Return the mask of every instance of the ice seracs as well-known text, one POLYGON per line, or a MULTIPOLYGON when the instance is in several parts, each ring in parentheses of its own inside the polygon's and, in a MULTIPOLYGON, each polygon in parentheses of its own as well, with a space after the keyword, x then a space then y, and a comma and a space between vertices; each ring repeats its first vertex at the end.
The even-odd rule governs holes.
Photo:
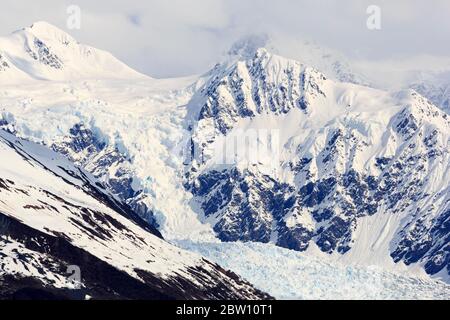
MULTIPOLYGON (((449 116, 415 91, 390 92, 356 84, 311 66, 306 59, 298 61, 285 58, 259 46, 259 39, 234 48, 236 54, 200 77, 173 79, 102 78, 61 81, 30 81, 17 85, 5 83, 0 91, 1 126, 18 136, 50 146, 95 175, 113 195, 131 206, 171 240, 194 240, 199 242, 240 241, 267 242, 324 259, 362 265, 378 264, 385 269, 405 269, 413 273, 425 273, 448 282, 450 255, 448 251, 448 177, 441 173, 449 171, 449 116), (263 157, 259 163, 217 163, 214 154, 217 144, 238 131, 272 129, 279 131, 279 158, 263 157), (177 151, 181 143, 186 143, 202 157, 183 157, 177 151)), ((67 58, 51 40, 40 40, 63 62, 63 69, 58 71, 35 60, 31 62, 53 72, 65 72, 67 58)), ((13 54, 4 48, 4 55, 8 62, 13 54)))
POLYGON ((112 195, 90 174, 75 166, 62 156, 43 146, 19 139, 4 131, 0 130, 0 227, 0 298, 13 298, 21 291, 34 289, 38 292, 55 295, 59 298, 78 298, 72 295, 86 294, 97 299, 113 298, 132 299, 199 299, 268 298, 269 296, 253 288, 250 284, 197 255, 178 248, 161 239, 159 232, 142 220, 126 205, 112 195), (72 286, 68 271, 71 266, 81 271, 79 282, 82 291, 70 291, 72 286))
POLYGON ((269 293, 278 299, 321 300, 347 300, 351 299, 366 300, 427 300, 431 299, 446 300, 450 299, 450 285, 423 277, 411 276, 407 273, 394 272, 385 268, 374 265, 367 267, 336 261, 322 257, 318 258, 311 255, 278 247, 271 244, 251 243, 194 243, 187 241, 177 243, 182 247, 197 252, 210 259, 242 275, 253 283, 259 288, 269 293))

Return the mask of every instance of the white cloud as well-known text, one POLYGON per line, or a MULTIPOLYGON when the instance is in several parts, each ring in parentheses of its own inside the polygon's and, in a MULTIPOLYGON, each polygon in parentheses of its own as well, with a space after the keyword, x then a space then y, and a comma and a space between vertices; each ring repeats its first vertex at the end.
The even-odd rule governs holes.
POLYGON ((34 1, 20 0, 2 0, 0 16, 0 33, 4 35, 18 28, 29 25, 38 20, 45 20, 65 29, 67 5, 75 4, 82 8, 82 28, 78 31, 70 31, 78 40, 109 51, 135 68, 153 76, 172 76, 203 72, 216 62, 220 55, 228 49, 233 41, 249 33, 266 33, 278 35, 286 41, 285 46, 296 39, 309 39, 338 50, 352 58, 360 60, 403 59, 421 55, 450 56, 450 22, 448 18, 450 11, 450 0, 354 0, 350 1, 328 0, 273 0, 269 1, 253 0, 152 0, 148 1, 134 0, 123 1, 53 0, 34 1), (382 14, 382 30, 372 32, 366 28, 366 7, 372 4, 380 6, 382 14))

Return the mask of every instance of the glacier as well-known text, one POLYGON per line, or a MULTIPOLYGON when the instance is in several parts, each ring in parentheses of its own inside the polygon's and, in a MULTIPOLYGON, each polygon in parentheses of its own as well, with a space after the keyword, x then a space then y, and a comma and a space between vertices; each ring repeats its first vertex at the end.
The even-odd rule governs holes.
POLYGON ((59 299, 75 298, 80 300, 87 296, 97 299, 264 299, 271 298, 235 275, 197 254, 183 250, 163 240, 160 233, 136 215, 128 206, 106 190, 103 185, 87 172, 75 166, 64 157, 43 146, 20 139, 4 131, 0 131, 0 151, 2 158, 0 165, 0 281, 0 299, 11 299, 24 290, 34 289, 55 295, 59 299), (80 272, 80 278, 76 280, 68 277, 68 269, 76 267, 80 272))
POLYGON ((197 243, 190 241, 177 241, 176 244, 188 250, 192 250, 225 267, 241 275, 260 289, 279 299, 290 300, 424 300, 432 299, 445 300, 450 299, 450 286, 440 281, 434 281, 425 276, 412 276, 407 273, 388 271, 384 268, 379 266, 362 266, 350 265, 328 259, 318 258, 295 251, 281 248, 272 244, 250 243, 197 243))
POLYGON ((450 256, 449 237, 449 176, 444 174, 449 171, 450 121, 446 112, 414 90, 384 90, 372 87, 366 80, 332 58, 315 59, 318 49, 305 47, 305 61, 288 59, 259 46, 267 44, 265 38, 245 40, 233 47, 229 57, 204 74, 172 79, 155 79, 135 72, 108 53, 80 44, 64 32, 43 21, 0 39, 0 128, 18 137, 51 148, 91 174, 115 197, 129 206, 167 239, 180 246, 199 253, 240 274, 278 298, 330 298, 325 289, 327 284, 338 289, 346 281, 346 298, 448 298, 450 256), (257 163, 218 163, 214 151, 225 139, 244 130, 279 130, 280 154, 277 162, 267 154, 257 163), (261 274, 244 269, 252 259, 270 260, 270 254, 263 256, 264 249, 293 267, 280 274, 276 272, 279 265, 260 264, 261 274), (288 284, 289 274, 300 278, 305 277, 305 291, 296 283, 288 284), (273 277, 275 285, 264 284, 263 277, 273 277), (193 156, 185 151, 192 148, 200 152, 193 156), (336 264, 335 283, 330 275, 336 264), (240 250, 249 254, 238 257, 240 250))

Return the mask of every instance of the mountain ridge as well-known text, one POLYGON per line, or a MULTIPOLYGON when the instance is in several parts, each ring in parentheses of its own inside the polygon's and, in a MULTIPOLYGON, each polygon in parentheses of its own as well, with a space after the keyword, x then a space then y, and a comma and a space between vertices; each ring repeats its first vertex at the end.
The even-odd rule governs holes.
MULTIPOLYGON (((254 241, 272 244, 352 264, 379 264, 383 267, 423 272, 448 282, 450 257, 448 246, 448 178, 441 174, 449 170, 449 120, 447 115, 415 91, 390 92, 330 78, 309 65, 273 54, 263 48, 254 48, 244 56, 225 61, 200 77, 164 80, 153 79, 89 80, 69 84, 47 81, 43 87, 38 81, 22 90, 6 85, 0 95, 2 118, 0 125, 20 137, 50 146, 95 175, 111 193, 129 205, 170 240, 194 239, 199 242, 230 241, 254 241), (275 131, 279 136, 279 155, 264 154, 257 164, 247 160, 234 163, 220 163, 214 152, 229 138, 260 130, 275 131)), ((256 146, 266 146, 260 140, 256 146)))
MULTIPOLYGON (((443 171, 448 160, 449 123, 448 116, 414 91, 387 94, 370 88, 333 82, 314 70, 270 54, 260 48, 253 57, 228 67, 202 89, 204 100, 198 99, 193 100, 200 108, 197 127, 193 129, 193 141, 202 159, 193 159, 188 185, 221 239, 225 241, 273 241, 275 231, 276 244, 301 251, 306 250, 312 238, 324 252, 338 251, 345 255, 357 239, 353 238, 359 216, 376 214, 384 197, 387 204, 386 210, 407 213, 420 199, 418 186, 428 182, 422 172, 402 190, 399 185, 404 180, 410 180, 400 170, 413 165, 413 170, 432 173, 433 163, 441 163, 443 171), (279 169, 293 176, 294 182, 286 185, 269 174, 251 172, 250 168, 239 169, 236 164, 226 167, 214 163, 213 151, 222 148, 214 146, 220 138, 232 132, 234 126, 248 129, 267 113, 277 117, 285 113, 297 118, 304 132, 299 136, 310 140, 315 148, 309 151, 304 142, 292 144, 288 139, 280 143, 284 149, 290 143, 292 150, 284 162, 290 164, 279 169), (376 128, 372 120, 363 120, 366 113, 380 121, 376 128), (364 152, 375 148, 380 149, 368 158, 364 152), (282 195, 282 190, 295 193, 291 198, 282 195), (393 152, 395 160, 385 156, 393 152), (382 194, 387 191, 394 193, 386 197, 382 194), (306 149, 302 155, 295 151, 306 149), (321 122, 324 127, 314 126, 321 122), (249 188, 247 180, 253 181, 249 188)), ((390 249, 392 258, 397 262, 403 259, 409 264, 428 259, 426 270, 432 274, 438 273, 449 264, 444 230, 441 239, 428 241, 416 248, 403 249, 390 249), (435 257, 425 257, 436 240, 435 257)), ((443 222, 446 218, 445 191, 441 191, 443 208, 437 211, 443 222)), ((273 165, 273 159, 265 157, 266 163, 255 163, 256 168, 273 165)), ((410 231, 399 231, 406 238, 397 245, 403 247, 410 236, 410 231)), ((279 119, 278 128, 282 137, 287 125, 279 119)), ((441 188, 429 186, 433 195, 441 188)), ((420 219, 432 219, 423 212, 420 219)), ((289 139, 299 135, 299 128, 289 139)), ((429 237, 421 232, 420 237, 429 237)), ((400 229, 406 226, 396 225, 400 229)))
POLYGON ((20 82, 36 79, 58 81, 69 81, 87 79, 100 79, 104 78, 113 79, 144 79, 148 77, 130 68, 109 53, 86 45, 81 44, 68 34, 60 29, 44 21, 39 21, 29 27, 18 30, 6 37, 0 37, 0 52, 3 65, 7 64, 9 68, 2 68, 0 75, 0 80, 9 82, 14 81, 20 82))
POLYGON ((161 235, 147 224, 120 211, 112 196, 103 191, 105 196, 100 196, 97 182, 90 186, 89 174, 75 167, 63 158, 45 147, 21 140, 0 130, 0 147, 3 161, 0 170, 0 191, 1 249, 0 279, 7 281, 0 290, 0 296, 12 297, 17 294, 30 279, 39 280, 40 284, 34 283, 32 287, 63 297, 85 299, 84 295, 97 299, 143 299, 197 299, 270 298, 235 275, 206 260, 175 247, 162 240, 161 235), (80 287, 82 291, 70 291, 71 281, 65 271, 72 265, 76 265, 81 272, 78 282, 71 285, 80 287))

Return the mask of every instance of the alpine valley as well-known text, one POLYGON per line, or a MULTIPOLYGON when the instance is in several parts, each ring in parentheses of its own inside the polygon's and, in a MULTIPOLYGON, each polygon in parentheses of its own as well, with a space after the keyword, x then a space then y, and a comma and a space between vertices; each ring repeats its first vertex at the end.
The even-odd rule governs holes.
POLYGON ((0 298, 31 296, 64 298, 233 299, 450 299, 450 120, 444 75, 406 86, 401 90, 388 90, 373 86, 368 75, 356 74, 345 60, 304 44, 299 61, 279 56, 266 40, 253 37, 237 42, 222 61, 202 75, 158 80, 136 72, 106 52, 79 43, 68 34, 45 22, 39 22, 0 39, 0 298), (276 158, 268 151, 267 142, 259 136, 248 145, 259 153, 257 161, 239 158, 231 162, 217 161, 223 142, 247 132, 276 132, 276 158), (78 284, 68 280, 67 269, 78 265, 81 276, 78 284))

